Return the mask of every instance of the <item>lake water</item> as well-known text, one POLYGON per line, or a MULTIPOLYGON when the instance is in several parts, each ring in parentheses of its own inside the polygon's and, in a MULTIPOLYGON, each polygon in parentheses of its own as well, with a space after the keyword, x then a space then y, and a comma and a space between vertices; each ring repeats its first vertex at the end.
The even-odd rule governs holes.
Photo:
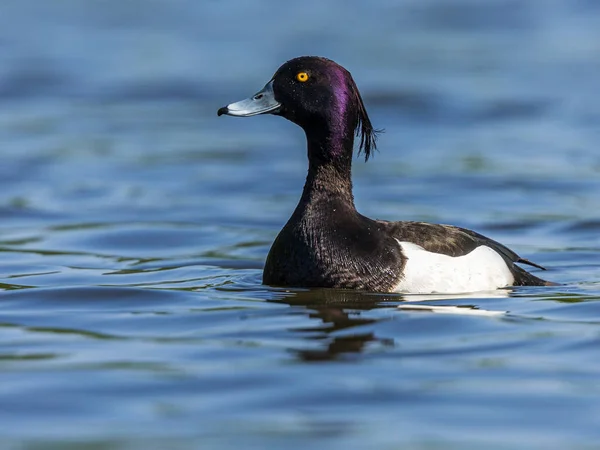
POLYGON ((600 439, 600 4, 590 0, 512 0, 304 1, 300 3, 172 0, 88 1, 1 0, 0 23, 0 448, 13 450, 256 449, 597 449, 600 439), (550 268, 541 275, 562 285, 447 298, 383 295, 327 290, 285 290, 261 286, 261 269, 271 243, 295 207, 303 184, 307 164, 302 130, 276 116, 241 119, 215 116, 218 107, 257 92, 283 61, 302 54, 326 55, 352 70, 375 126, 387 129, 372 162, 354 161, 356 207, 368 216, 393 220, 422 220, 467 226, 506 244, 522 255, 550 268))

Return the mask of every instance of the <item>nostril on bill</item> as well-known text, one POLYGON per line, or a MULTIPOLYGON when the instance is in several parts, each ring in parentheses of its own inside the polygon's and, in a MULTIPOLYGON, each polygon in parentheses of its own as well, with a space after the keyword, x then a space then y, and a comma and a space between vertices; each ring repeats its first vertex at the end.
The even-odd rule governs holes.
POLYGON ((263 94, 259 94, 255 96, 254 95, 254 100, 260 100, 263 96, 263 94))

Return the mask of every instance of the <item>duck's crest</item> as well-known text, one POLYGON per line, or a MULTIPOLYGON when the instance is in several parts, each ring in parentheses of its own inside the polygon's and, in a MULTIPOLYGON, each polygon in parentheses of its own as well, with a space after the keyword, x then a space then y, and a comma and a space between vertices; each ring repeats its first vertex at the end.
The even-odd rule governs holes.
POLYGON ((358 107, 358 119, 355 132, 357 137, 360 137, 359 153, 364 152, 366 162, 372 154, 377 148, 376 142, 379 134, 384 131, 381 129, 374 129, 371 122, 359 91, 351 75, 350 74, 351 84, 351 93, 358 107))

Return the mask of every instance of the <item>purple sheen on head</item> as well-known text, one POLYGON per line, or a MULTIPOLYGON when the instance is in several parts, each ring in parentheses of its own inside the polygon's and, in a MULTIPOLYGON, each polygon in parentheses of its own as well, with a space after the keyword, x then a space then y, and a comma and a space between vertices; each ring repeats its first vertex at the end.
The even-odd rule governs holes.
POLYGON ((351 93, 347 81, 347 77, 345 69, 337 65, 332 67, 331 79, 334 93, 334 113, 332 119, 332 123, 333 135, 338 138, 334 141, 342 142, 347 130, 346 131, 347 126, 346 115, 349 104, 352 100, 351 93))

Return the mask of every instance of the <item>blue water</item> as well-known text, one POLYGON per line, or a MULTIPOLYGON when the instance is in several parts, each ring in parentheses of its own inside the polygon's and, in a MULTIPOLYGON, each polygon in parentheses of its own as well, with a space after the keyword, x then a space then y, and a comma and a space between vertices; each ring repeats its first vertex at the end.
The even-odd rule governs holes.
POLYGON ((591 449, 600 447, 600 5, 595 1, 539 0, 458 0, 253 2, 173 0, 85 1, 1 0, 0 19, 0 448, 23 450, 322 448, 335 449, 591 449), (563 285, 549 288, 519 288, 496 295, 418 298, 327 290, 284 290, 261 286, 261 269, 270 244, 296 206, 307 167, 303 131, 278 117, 239 119, 215 116, 218 107, 257 92, 285 60, 305 53, 330 57, 352 70, 375 126, 384 129, 378 154, 367 164, 357 158, 354 169, 356 203, 362 214, 392 220, 423 220, 467 226, 495 239, 550 269, 542 275, 563 285), (441 306, 436 313, 418 306, 441 306))

